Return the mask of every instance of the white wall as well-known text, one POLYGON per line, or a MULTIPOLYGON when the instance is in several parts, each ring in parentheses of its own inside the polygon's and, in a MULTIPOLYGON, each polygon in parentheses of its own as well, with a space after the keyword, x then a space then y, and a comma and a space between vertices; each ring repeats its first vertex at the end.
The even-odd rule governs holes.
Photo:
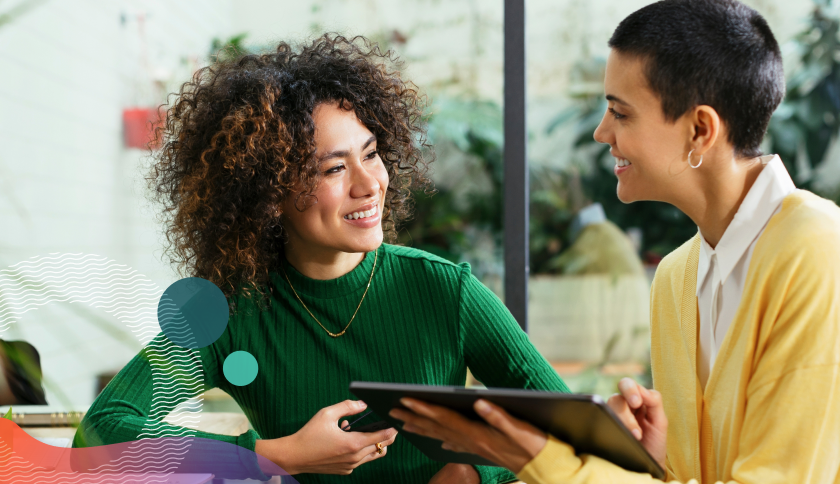
MULTIPOLYGON (((50 0, 0 27, 0 269, 31 257, 56 252, 91 253, 109 257, 150 277, 163 289, 177 278, 160 260, 160 242, 150 209, 144 205, 141 178, 142 150, 123 149, 121 112, 125 107, 159 104, 163 99, 156 82, 173 87, 176 79, 185 79, 208 54, 212 37, 229 35, 232 2, 225 0, 71 0, 50 0)), ((121 368, 141 346, 115 318, 101 311, 59 302, 28 312, 1 336, 5 339, 24 339, 34 344, 41 353, 45 378, 57 386, 47 388, 48 400, 58 409, 85 409, 93 399, 95 374, 121 368), (113 334, 114 329, 128 336, 122 344, 113 334)), ((23 2, 0 2, 0 15, 23 2)))

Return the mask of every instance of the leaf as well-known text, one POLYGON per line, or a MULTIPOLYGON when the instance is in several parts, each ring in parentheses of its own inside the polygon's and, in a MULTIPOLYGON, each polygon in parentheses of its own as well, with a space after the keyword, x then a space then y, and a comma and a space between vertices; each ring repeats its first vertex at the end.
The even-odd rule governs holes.
POLYGON ((10 406, 8 410, 4 416, 3 417, 3 418, 11 420, 12 418, 12 407, 10 406))
POLYGON ((807 133, 806 140, 806 149, 811 167, 815 168, 821 164, 827 151, 833 135, 833 131, 829 126, 824 126, 819 129, 811 130, 807 133))
POLYGON ((583 109, 579 106, 573 106, 562 111, 548 122, 545 130, 546 134, 550 134, 560 126, 565 124, 574 119, 582 116, 585 114, 583 109))

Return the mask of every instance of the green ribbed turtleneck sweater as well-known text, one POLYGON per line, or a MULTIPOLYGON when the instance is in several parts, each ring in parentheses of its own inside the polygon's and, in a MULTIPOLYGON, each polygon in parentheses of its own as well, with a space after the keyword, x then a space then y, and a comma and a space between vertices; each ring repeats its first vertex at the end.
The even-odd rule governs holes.
MULTIPOLYGON (((343 337, 332 338, 317 324, 296 299, 282 274, 271 274, 271 305, 259 309, 252 300, 235 295, 230 302, 236 307, 223 334, 215 343, 199 350, 206 389, 217 387, 232 395, 256 429, 236 438, 199 432, 194 436, 226 441, 253 450, 255 439, 272 439, 294 434, 321 408, 355 397, 348 390, 351 380, 440 385, 464 385, 468 367, 485 386, 569 392, 567 387, 535 348, 499 299, 472 275, 468 264, 454 264, 417 249, 385 245, 378 248, 378 260, 371 286, 354 322, 343 337), (254 355, 260 367, 254 382, 241 387, 228 383, 223 374, 224 357, 241 349, 254 355)), ((73 445, 97 445, 136 440, 151 416, 152 380, 147 347, 118 374, 90 407, 73 445)), ((316 317, 332 332, 340 332, 357 307, 373 267, 374 254, 370 252, 353 271, 337 279, 324 281, 307 278, 287 264, 286 271, 297 292, 316 317)), ((399 435, 385 457, 360 466, 349 476, 301 474, 294 477, 302 483, 385 483, 425 484, 444 464, 430 460, 399 435)), ((500 468, 478 467, 483 484, 515 481, 512 473, 500 468)), ((180 402, 198 394, 185 388, 176 393, 180 402)), ((242 463, 261 477, 255 461, 242 463)))

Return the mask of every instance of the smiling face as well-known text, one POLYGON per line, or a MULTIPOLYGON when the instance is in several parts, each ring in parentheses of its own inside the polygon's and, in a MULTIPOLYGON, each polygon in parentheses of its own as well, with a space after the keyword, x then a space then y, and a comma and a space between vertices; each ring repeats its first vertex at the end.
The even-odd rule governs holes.
MULTIPOLYGON (((611 145, 610 153, 616 159, 615 172, 618 178, 617 196, 622 202, 629 203, 634 201, 649 200, 672 202, 678 195, 685 178, 691 176, 686 160, 693 134, 693 121, 688 113, 674 122, 667 120, 663 112, 660 99, 649 87, 644 73, 645 63, 642 59, 612 50, 608 58, 605 75, 605 91, 609 107, 595 133, 595 141, 611 145)), ((691 163, 697 163, 696 156, 691 163)))
POLYGON ((372 251, 381 245, 383 238, 381 217, 389 181, 388 172, 377 152, 376 138, 357 118, 354 111, 341 109, 337 104, 321 104, 314 111, 316 155, 321 175, 318 185, 304 208, 304 197, 300 197, 296 208, 297 193, 290 195, 283 203, 282 223, 288 235, 287 248, 299 253, 306 252, 315 257, 323 255, 328 257, 337 253, 360 253, 372 251))

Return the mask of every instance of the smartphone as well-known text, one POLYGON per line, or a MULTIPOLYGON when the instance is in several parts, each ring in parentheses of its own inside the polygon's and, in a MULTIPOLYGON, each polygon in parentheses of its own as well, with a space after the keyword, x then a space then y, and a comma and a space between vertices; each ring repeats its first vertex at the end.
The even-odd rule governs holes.
POLYGON ((372 420, 372 418, 367 418, 372 415, 372 411, 368 411, 349 424, 341 428, 346 432, 362 432, 369 433, 394 427, 386 421, 382 420, 371 422, 367 422, 364 420, 372 420))

